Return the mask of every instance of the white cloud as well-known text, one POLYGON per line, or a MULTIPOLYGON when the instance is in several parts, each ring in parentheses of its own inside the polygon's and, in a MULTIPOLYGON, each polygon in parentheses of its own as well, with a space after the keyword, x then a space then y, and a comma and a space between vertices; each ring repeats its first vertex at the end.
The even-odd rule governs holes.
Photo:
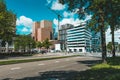
POLYGON ((92 17, 92 15, 87 15, 85 21, 90 20, 92 17))
POLYGON ((69 13, 68 15, 68 12, 64 11, 66 12, 63 13, 64 17, 68 17, 69 13))
POLYGON ((60 25, 69 24, 73 24, 71 25, 77 26, 84 22, 83 20, 79 20, 77 17, 77 19, 71 18, 64 18, 60 23, 60 25))
POLYGON ((18 26, 22 25, 26 27, 31 27, 33 23, 33 20, 24 16, 21 16, 17 19, 16 24, 18 26))
POLYGON ((60 4, 58 0, 54 0, 56 1, 53 1, 51 8, 51 9, 56 10, 61 10, 65 9, 66 6, 61 4, 61 2, 60 4))
POLYGON ((58 19, 55 18, 53 21, 53 22, 57 27, 58 25, 58 19))
POLYGON ((75 14, 76 13, 64 11, 63 14, 64 17, 73 17, 75 14))
POLYGON ((47 0, 47 4, 50 4, 52 1, 53 0, 47 0))
MULTIPOLYGON (((66 24, 71 24, 75 26, 77 26, 84 23, 84 21, 83 20, 79 20, 77 17, 77 19, 71 18, 65 18, 61 21, 60 22, 60 26, 66 24)), ((55 24, 56 28, 56 32, 58 32, 58 19, 54 19, 53 22, 55 24)))
POLYGON ((24 27, 22 30, 22 32, 28 32, 28 29, 24 27))
POLYGON ((17 28, 19 34, 28 34, 32 32, 33 19, 32 21, 32 19, 25 16, 20 16, 17 20, 16 22, 17 28))

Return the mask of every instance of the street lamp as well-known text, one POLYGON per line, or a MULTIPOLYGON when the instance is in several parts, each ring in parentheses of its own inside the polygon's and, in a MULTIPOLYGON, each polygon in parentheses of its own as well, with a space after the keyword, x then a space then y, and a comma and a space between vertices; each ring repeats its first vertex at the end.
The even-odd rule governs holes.
POLYGON ((13 47, 13 52, 15 52, 15 37, 13 37, 12 39, 13 41, 13 45, 12 43, 13 47))

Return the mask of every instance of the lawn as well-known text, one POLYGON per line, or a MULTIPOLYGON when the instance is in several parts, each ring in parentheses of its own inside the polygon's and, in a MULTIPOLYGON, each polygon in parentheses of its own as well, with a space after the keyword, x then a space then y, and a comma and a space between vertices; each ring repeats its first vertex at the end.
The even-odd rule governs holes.
POLYGON ((93 67, 92 65, 92 68, 88 70, 80 72, 79 73, 75 79, 73 80, 120 80, 120 57, 115 57, 117 58, 107 58, 107 63, 105 64, 102 63, 94 65, 93 67))

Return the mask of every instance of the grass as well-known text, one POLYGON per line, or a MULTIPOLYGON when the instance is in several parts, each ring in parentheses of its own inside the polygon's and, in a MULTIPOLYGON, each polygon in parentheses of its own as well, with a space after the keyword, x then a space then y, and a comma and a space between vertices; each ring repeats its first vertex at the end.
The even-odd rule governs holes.
POLYGON ((91 67, 93 68, 90 69, 85 71, 79 72, 79 73, 74 80, 120 80, 120 57, 115 57, 117 58, 107 58, 107 63, 106 64, 104 63, 97 64, 91 67))
POLYGON ((74 57, 78 56, 79 55, 75 55, 71 56, 67 56, 55 57, 47 58, 43 58, 31 59, 18 60, 10 60, 4 61, 0 61, 0 65, 6 65, 10 64, 23 63, 29 62, 40 61, 46 60, 59 59, 63 58, 74 57))

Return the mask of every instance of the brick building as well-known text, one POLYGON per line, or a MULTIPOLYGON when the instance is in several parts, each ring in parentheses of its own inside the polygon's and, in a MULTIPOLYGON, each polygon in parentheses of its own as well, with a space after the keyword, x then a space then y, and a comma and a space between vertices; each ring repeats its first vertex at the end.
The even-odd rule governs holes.
POLYGON ((52 26, 52 22, 51 21, 43 20, 40 22, 34 22, 33 26, 32 37, 33 37, 35 41, 43 41, 48 38, 50 40, 52 40, 53 34, 52 26))

